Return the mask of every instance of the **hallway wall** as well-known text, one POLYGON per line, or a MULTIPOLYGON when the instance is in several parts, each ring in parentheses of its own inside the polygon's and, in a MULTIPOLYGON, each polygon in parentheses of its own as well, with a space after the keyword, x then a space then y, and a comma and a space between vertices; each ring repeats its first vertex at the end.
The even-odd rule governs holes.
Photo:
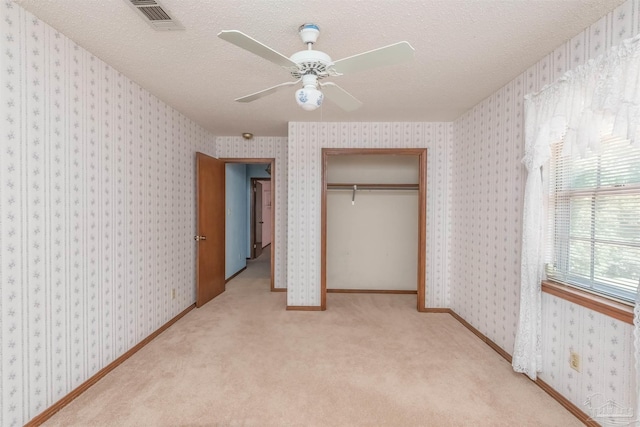
POLYGON ((242 269, 246 267, 246 250, 245 245, 247 238, 247 229, 246 225, 249 221, 247 201, 246 195, 247 189, 247 165, 236 163, 227 163, 225 166, 225 279, 227 279, 242 269))

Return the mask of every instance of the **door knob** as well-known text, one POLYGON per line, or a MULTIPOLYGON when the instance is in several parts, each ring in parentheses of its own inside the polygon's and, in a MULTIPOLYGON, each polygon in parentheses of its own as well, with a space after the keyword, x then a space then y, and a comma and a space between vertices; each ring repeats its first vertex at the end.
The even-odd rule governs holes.
POLYGON ((197 236, 194 236, 194 239, 195 241, 206 240, 206 236, 202 235, 204 236, 195 235, 197 236))

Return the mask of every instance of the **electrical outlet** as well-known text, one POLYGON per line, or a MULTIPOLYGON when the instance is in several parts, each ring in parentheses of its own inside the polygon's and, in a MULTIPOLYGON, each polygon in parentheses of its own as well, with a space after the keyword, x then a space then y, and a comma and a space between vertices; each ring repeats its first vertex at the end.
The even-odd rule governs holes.
POLYGON ((176 292, 175 288, 173 288, 171 293, 172 299, 175 299, 176 297, 176 292))
POLYGON ((578 353, 571 351, 570 354, 569 363, 571 368, 579 372, 580 372, 580 357, 578 353))

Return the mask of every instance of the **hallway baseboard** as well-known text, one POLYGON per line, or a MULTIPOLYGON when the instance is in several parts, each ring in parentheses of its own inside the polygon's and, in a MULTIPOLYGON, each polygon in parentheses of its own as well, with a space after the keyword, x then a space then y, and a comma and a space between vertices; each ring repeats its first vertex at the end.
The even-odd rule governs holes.
POLYGON ((227 283, 243 272, 248 268, 246 266, 239 270, 227 279, 225 280, 225 284, 227 283))

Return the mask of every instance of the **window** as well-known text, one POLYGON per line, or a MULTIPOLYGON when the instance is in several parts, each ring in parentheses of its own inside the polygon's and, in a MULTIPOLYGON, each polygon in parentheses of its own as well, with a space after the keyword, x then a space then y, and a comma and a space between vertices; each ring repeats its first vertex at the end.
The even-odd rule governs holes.
POLYGON ((552 153, 548 175, 548 234, 546 240, 546 272, 550 279, 584 288, 597 293, 633 302, 640 279, 640 146, 633 147, 628 140, 615 137, 603 138, 599 152, 584 158, 573 156, 562 156, 563 140, 552 145, 552 153))

